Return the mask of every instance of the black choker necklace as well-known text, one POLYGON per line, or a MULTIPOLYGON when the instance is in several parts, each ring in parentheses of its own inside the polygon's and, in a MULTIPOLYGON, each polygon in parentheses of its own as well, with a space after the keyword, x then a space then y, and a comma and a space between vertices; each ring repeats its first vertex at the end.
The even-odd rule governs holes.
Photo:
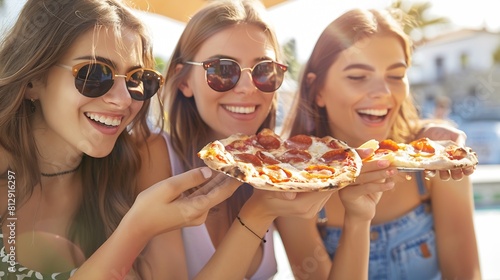
POLYGON ((41 175, 47 177, 52 177, 59 176, 75 172, 79 169, 80 165, 79 164, 76 168, 69 170, 53 173, 45 173, 41 172, 41 175))

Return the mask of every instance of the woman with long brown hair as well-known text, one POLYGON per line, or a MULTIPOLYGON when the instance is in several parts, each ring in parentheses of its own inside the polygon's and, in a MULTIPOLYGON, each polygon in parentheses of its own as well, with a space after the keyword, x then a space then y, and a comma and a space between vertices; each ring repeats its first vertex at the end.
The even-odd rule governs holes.
MULTIPOLYGON (((273 29, 265 15, 262 4, 257 1, 213 1, 194 15, 189 21, 176 46, 166 73, 166 110, 168 114, 168 147, 172 175, 205 165, 195 154, 208 143, 217 139, 222 139, 236 133, 255 134, 264 128, 275 129, 277 92, 283 80, 287 67, 280 62, 280 49, 273 29)), ((190 278, 197 274, 213 255, 231 244, 249 255, 226 255, 226 262, 240 269, 236 274, 227 274, 227 279, 270 279, 275 275, 277 268, 273 244, 273 236, 277 229, 282 237, 300 229, 287 226, 286 218, 313 218, 333 192, 292 193, 280 193, 252 189, 250 185, 242 184, 231 197, 218 205, 210 212, 205 223, 196 227, 187 227, 182 229, 190 278)), ((306 262, 311 259, 315 262, 309 279, 327 279, 328 275, 336 279, 355 279, 362 275, 350 269, 358 262, 357 250, 368 250, 367 243, 353 244, 345 253, 337 254, 335 270, 331 270, 331 263, 327 255, 316 255, 317 249, 311 241, 306 239, 286 247, 288 255, 306 262)), ((395 174, 394 169, 389 169, 381 162, 375 162, 366 165, 356 184, 345 188, 347 207, 353 218, 352 223, 346 223, 351 234, 345 235, 354 240, 368 233, 357 229, 357 218, 366 215, 365 209, 352 202, 366 195, 376 202, 382 191, 392 188, 392 182, 377 183, 377 179, 389 178, 395 174)))
POLYGON ((178 228, 199 224, 205 220, 208 209, 228 197, 239 184, 218 176, 217 185, 209 182, 191 196, 179 197, 187 189, 206 183, 213 173, 207 168, 196 169, 164 181, 167 158, 149 151, 165 145, 162 137, 151 133, 146 120, 151 98, 155 97, 164 80, 161 74, 155 71, 150 41, 143 25, 120 0, 28 0, 16 23, 0 44, 0 209, 1 218, 0 239, 0 279, 120 279, 131 276, 141 279, 187 279, 183 258, 179 258, 178 228))
MULTIPOLYGON (((327 26, 320 36, 310 57, 305 66, 295 104, 291 110, 291 117, 285 131, 291 135, 308 134, 319 136, 330 135, 346 142, 356 148, 372 138, 381 141, 388 138, 398 142, 408 143, 424 136, 423 132, 429 129, 428 123, 420 119, 410 93, 407 72, 411 65, 412 43, 397 21, 387 11, 355 9, 344 13, 327 26)), ((370 233, 370 254, 361 260, 369 262, 369 279, 480 279, 480 273, 477 247, 473 221, 473 193, 469 175, 473 172, 473 168, 440 171, 439 176, 425 177, 423 173, 405 173, 394 177, 395 186, 392 191, 384 193, 376 207, 376 213, 365 222, 370 233)), ((326 204, 323 218, 326 228, 322 239, 331 258, 346 248, 341 238, 345 232, 342 228, 347 215, 341 202, 342 194, 333 194, 326 204)), ((304 236, 296 236, 284 239, 284 243, 295 242, 304 236)), ((453 132, 453 127, 442 127, 446 131, 453 132)), ((319 232, 309 238, 320 239, 319 232)), ((292 265, 300 263, 300 259, 291 261, 292 265)), ((366 203, 367 207, 375 207, 374 203, 366 203)), ((317 221, 310 220, 311 228, 317 221)), ((444 138, 453 134, 443 133, 444 138)), ((309 226, 299 223, 303 228, 309 226)), ((431 133, 430 137, 440 133, 431 133)))

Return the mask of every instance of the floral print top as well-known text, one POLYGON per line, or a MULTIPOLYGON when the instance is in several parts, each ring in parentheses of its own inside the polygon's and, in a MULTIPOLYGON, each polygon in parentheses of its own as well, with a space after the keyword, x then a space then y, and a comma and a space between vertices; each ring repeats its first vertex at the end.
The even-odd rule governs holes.
POLYGON ((70 271, 58 273, 47 274, 43 274, 39 272, 24 267, 18 263, 15 259, 11 262, 11 256, 7 254, 7 251, 4 245, 3 236, 0 227, 0 242, 1 246, 0 251, 0 280, 8 280, 12 279, 19 280, 23 279, 24 280, 36 279, 41 280, 52 280, 69 279, 75 272, 77 268, 70 271))

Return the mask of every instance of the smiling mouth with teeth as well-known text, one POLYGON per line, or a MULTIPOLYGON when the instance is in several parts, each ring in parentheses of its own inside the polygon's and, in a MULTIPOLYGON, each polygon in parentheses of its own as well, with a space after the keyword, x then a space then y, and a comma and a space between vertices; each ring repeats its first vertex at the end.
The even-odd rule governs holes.
POLYGON ((371 121, 380 121, 384 119, 387 115, 389 111, 389 109, 361 109, 363 110, 358 110, 357 113, 363 118, 367 119, 371 121))
POLYGON ((227 105, 223 106, 226 110, 232 112, 232 113, 245 114, 250 114, 256 111, 256 106, 247 107, 239 106, 230 106, 227 105))
POLYGON ((108 116, 99 115, 94 113, 85 113, 86 116, 90 119, 103 125, 114 127, 119 126, 121 123, 121 118, 115 118, 108 116))

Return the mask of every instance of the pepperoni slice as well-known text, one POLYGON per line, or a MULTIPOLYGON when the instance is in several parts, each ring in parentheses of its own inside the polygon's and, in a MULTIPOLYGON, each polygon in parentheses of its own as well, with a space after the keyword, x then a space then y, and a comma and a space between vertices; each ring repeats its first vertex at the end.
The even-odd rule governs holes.
POLYGON ((320 157, 320 160, 326 163, 337 162, 342 162, 346 159, 348 158, 348 153, 343 149, 336 149, 327 152, 320 157))
POLYGON ((307 151, 294 149, 290 149, 283 154, 282 155, 279 159, 283 162, 288 163, 292 163, 307 162, 312 158, 310 154, 307 151))
POLYGON ((245 153, 241 153, 239 154, 235 154, 234 157, 238 160, 251 164, 255 166, 262 166, 262 161, 256 156, 252 154, 245 153))
POLYGON ((446 151, 447 154, 450 159, 455 160, 460 160, 467 157, 467 152, 464 148, 455 146, 453 147, 449 147, 446 151))
POLYGON ((394 141, 389 139, 382 140, 384 141, 379 142, 379 150, 383 150, 398 151, 399 149, 399 148, 398 144, 394 141))
POLYGON ((434 147, 431 146, 427 138, 421 138, 410 143, 410 144, 415 150, 415 152, 426 152, 424 153, 434 154, 435 152, 435 151, 434 147))
POLYGON ((295 149, 306 150, 311 146, 313 141, 311 137, 306 135, 295 135, 285 141, 285 147, 289 149, 295 149))
POLYGON ((248 147, 253 146, 250 139, 245 139, 243 140, 236 140, 226 146, 226 150, 231 151, 238 151, 243 152, 248 150, 248 147))
POLYGON ((257 137, 257 141, 264 149, 269 150, 278 149, 281 145, 281 143, 279 139, 275 136, 274 135, 258 134, 257 137))
POLYGON ((280 163, 280 161, 279 161, 273 157, 267 155, 261 151, 257 151, 256 154, 257 157, 265 164, 271 165, 275 165, 280 163))
POLYGON ((328 139, 326 143, 327 147, 328 147, 332 149, 340 149, 344 148, 338 143, 339 142, 331 139, 328 139))

